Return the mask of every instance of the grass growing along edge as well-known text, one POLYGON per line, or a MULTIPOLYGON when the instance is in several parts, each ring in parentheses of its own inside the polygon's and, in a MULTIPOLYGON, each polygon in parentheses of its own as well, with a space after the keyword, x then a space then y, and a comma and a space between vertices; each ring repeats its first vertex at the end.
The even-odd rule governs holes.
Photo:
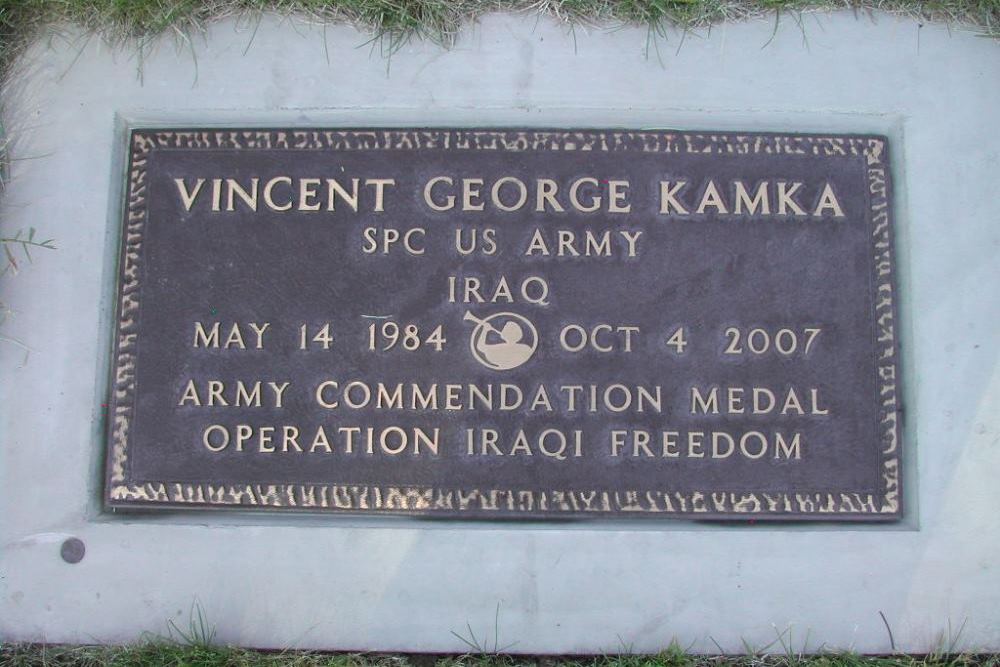
POLYGON ((462 23, 490 11, 533 11, 573 22, 647 25, 651 31, 661 32, 667 24, 688 28, 758 16, 819 9, 850 9, 860 13, 876 10, 907 14, 921 20, 975 25, 985 36, 1000 37, 1000 0, 0 0, 0 68, 7 68, 21 49, 39 27, 58 21, 75 22, 114 41, 147 38, 168 31, 199 30, 215 18, 266 11, 301 14, 320 21, 349 22, 366 27, 377 36, 398 45, 413 35, 423 37, 448 45, 454 40, 462 23))
MULTIPOLYGON (((492 646, 489 637, 479 640, 468 625, 469 636, 451 632, 473 651, 460 655, 335 653, 299 650, 263 651, 217 644, 215 627, 209 623, 199 602, 192 604, 186 630, 168 620, 166 636, 146 633, 142 641, 129 645, 54 645, 0 642, 0 667, 262 667, 1000 667, 1000 654, 959 652, 964 623, 955 632, 949 623, 947 633, 939 636, 934 651, 925 655, 899 654, 864 656, 851 652, 808 649, 808 633, 800 649, 796 649, 791 626, 782 631, 775 628, 776 639, 764 647, 754 647, 744 641, 741 654, 727 654, 720 646, 718 655, 692 655, 674 639, 658 654, 635 654, 623 641, 620 653, 594 656, 550 656, 512 655, 505 652, 512 644, 501 647, 499 643, 499 604, 492 646)), ((895 648, 891 630, 886 622, 890 645, 895 648)))
POLYGON ((129 645, 53 645, 33 643, 0 643, 0 667, 261 667, 1000 667, 1000 653, 979 653, 960 650, 965 623, 954 629, 949 621, 947 631, 940 634, 932 650, 925 655, 909 655, 896 652, 892 631, 882 615, 893 654, 864 656, 848 651, 824 650, 824 646, 809 648, 809 636, 796 642, 790 626, 781 631, 775 626, 775 639, 765 646, 755 647, 744 641, 740 654, 728 654, 712 639, 720 654, 698 655, 690 653, 674 638, 657 654, 635 654, 623 640, 618 653, 592 656, 571 656, 514 655, 504 652, 517 643, 500 646, 499 603, 493 637, 477 638, 469 624, 468 635, 451 633, 471 649, 471 653, 443 655, 423 654, 338 653, 301 650, 266 651, 223 645, 217 642, 215 627, 209 621, 199 601, 192 603, 185 629, 172 620, 167 620, 167 635, 144 633, 141 640, 129 645))
POLYGON ((849 653, 824 653, 812 655, 784 654, 773 655, 703 656, 688 654, 676 645, 657 655, 612 655, 588 658, 572 657, 515 656, 491 653, 443 656, 392 654, 339 654, 298 651, 274 652, 200 644, 151 641, 129 646, 75 646, 24 644, 0 645, 0 667, 164 667, 168 666, 185 667, 1000 667, 1000 656, 993 654, 954 654, 865 656, 849 653))

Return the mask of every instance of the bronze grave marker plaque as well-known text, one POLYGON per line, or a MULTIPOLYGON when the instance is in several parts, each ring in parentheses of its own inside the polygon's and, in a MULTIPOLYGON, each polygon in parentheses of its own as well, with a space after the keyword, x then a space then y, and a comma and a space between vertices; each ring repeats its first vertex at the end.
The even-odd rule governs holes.
POLYGON ((666 517, 702 519, 891 520, 901 517, 899 380, 891 194, 886 137, 614 130, 334 129, 140 129, 130 134, 107 430, 107 506, 115 508, 229 508, 488 518, 666 517))

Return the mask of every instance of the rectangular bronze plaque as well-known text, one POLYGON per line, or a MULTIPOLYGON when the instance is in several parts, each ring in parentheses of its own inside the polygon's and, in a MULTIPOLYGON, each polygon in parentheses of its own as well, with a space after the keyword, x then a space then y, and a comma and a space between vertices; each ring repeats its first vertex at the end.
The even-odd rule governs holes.
POLYGON ((901 517, 899 388, 891 195, 886 137, 612 130, 334 129, 141 129, 130 135, 109 410, 106 502, 111 507, 223 507, 485 518, 676 517, 680 518, 883 520, 901 517))

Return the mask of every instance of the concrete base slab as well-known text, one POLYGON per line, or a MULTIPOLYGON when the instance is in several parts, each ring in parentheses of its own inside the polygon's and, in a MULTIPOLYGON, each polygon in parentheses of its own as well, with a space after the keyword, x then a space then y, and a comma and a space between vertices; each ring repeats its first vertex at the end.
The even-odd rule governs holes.
POLYGON ((726 25, 648 44, 645 29, 574 29, 532 16, 490 16, 467 28, 452 51, 413 41, 386 59, 350 26, 320 27, 271 16, 257 25, 223 20, 202 36, 157 41, 145 54, 109 47, 70 28, 34 44, 4 96, 4 125, 13 137, 14 160, 0 218, 4 234, 33 226, 60 246, 1 283, 0 298, 12 311, 0 330, 0 351, 0 637, 9 641, 124 642, 186 622, 196 603, 223 642, 261 647, 465 652, 469 626, 481 643, 520 652, 580 653, 660 650, 674 638, 694 651, 837 648, 876 653, 891 650, 882 612, 900 650, 921 652, 957 638, 956 648, 999 649, 1000 459, 1000 308, 996 184, 1000 178, 1000 142, 993 126, 1000 103, 1000 46, 969 32, 878 15, 874 21, 839 12, 784 20, 775 34, 772 20, 726 25), (906 433, 906 520, 893 526, 725 526, 690 523, 483 524, 393 519, 189 513, 120 516, 103 512, 100 501, 114 269, 127 126, 210 125, 434 125, 673 128, 883 133, 893 142, 906 433), (73 565, 59 555, 68 537, 83 542, 83 558, 73 565))

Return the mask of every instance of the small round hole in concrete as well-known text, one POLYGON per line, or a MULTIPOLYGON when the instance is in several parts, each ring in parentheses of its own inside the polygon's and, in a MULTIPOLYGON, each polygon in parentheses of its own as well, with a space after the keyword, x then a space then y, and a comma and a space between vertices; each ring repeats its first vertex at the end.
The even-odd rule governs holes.
POLYGON ((83 558, 85 554, 85 545, 83 541, 75 537, 67 539, 62 543, 60 553, 63 560, 68 563, 73 564, 80 562, 83 558))

